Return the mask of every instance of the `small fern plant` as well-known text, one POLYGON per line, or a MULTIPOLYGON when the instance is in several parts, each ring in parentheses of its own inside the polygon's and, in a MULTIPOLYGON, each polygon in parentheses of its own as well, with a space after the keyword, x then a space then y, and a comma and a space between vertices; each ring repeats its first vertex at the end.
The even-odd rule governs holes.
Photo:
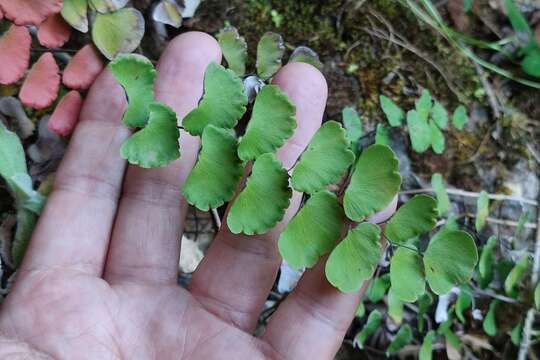
POLYGON ((401 207, 384 227, 367 221, 368 217, 388 206, 398 193, 401 183, 396 156, 387 145, 375 144, 359 150, 354 145, 359 142, 336 121, 327 121, 318 130, 292 170, 285 169, 274 153, 293 135, 296 126, 295 105, 277 85, 263 85, 251 105, 239 73, 216 63, 209 64, 204 74, 204 93, 197 107, 184 117, 180 126, 173 110, 154 99, 153 87, 156 71, 150 61, 139 55, 121 55, 109 65, 115 77, 124 88, 129 100, 123 119, 125 124, 138 130, 122 144, 121 155, 131 163, 147 168, 163 166, 180 157, 182 146, 181 128, 191 135, 201 137, 202 145, 197 161, 181 191, 189 203, 204 211, 232 202, 227 215, 226 224, 232 232, 250 235, 266 233, 282 220, 294 191, 303 193, 305 200, 301 208, 286 226, 278 241, 279 250, 284 259, 295 268, 313 267, 323 255, 330 254, 326 264, 326 277, 331 284, 345 292, 358 290, 364 281, 371 277, 383 251, 380 239, 382 235, 396 249, 396 266, 400 268, 401 290, 397 290, 403 298, 412 299, 425 292, 425 278, 435 293, 443 293, 455 285, 469 280, 477 260, 477 252, 473 237, 460 230, 441 232, 435 235, 423 253, 408 245, 408 241, 433 229, 437 218, 436 199, 425 195, 416 196, 401 207), (246 113, 251 116, 242 134, 237 125, 246 113), (345 189, 336 194, 328 189, 336 183, 345 189))
MULTIPOLYGON (((379 99, 381 107, 391 127, 400 127, 406 119, 407 127, 413 150, 419 153, 423 153, 431 147, 436 154, 443 154, 445 147, 445 137, 443 131, 448 128, 449 116, 448 112, 444 106, 438 101, 433 99, 429 90, 424 89, 420 97, 415 103, 415 108, 408 111, 407 113, 388 97, 381 95, 379 99)), ((452 114, 452 125, 459 130, 463 129, 468 120, 467 111, 463 105, 459 105, 452 114)))

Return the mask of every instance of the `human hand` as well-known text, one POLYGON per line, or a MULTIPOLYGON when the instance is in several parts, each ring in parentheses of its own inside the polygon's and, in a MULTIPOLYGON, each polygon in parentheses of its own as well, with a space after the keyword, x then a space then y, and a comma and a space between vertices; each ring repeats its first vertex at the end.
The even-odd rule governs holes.
MULTIPOLYGON (((119 155, 119 148, 130 132, 121 122, 125 101, 123 91, 108 71, 104 71, 90 90, 81 115, 81 119, 56 178, 55 188, 50 196, 18 273, 16 283, 0 310, 0 334, 13 340, 0 340, 0 359, 11 353, 26 358, 97 359, 331 359, 337 351, 355 312, 362 291, 343 295, 324 278, 324 260, 305 273, 296 288, 284 301, 270 320, 264 334, 258 338, 252 336, 259 314, 276 277, 281 260, 276 244, 279 232, 296 211, 302 196, 295 193, 283 222, 267 234, 255 236, 233 235, 224 224, 196 272, 187 291, 176 284, 181 237, 188 204, 181 197, 181 186, 195 162, 199 145, 197 138, 181 133, 182 158, 166 167, 151 170, 128 166, 119 155)), ((172 41, 160 60, 155 88, 156 97, 173 108, 180 119, 196 106, 203 90, 203 77, 206 66, 212 61, 221 62, 220 48, 213 38, 202 33, 191 32, 181 35, 172 41)), ((320 72, 308 64, 292 63, 281 68, 274 80, 296 104, 298 126, 294 135, 277 153, 286 168, 293 165, 321 123, 327 96, 326 82, 320 72)), ((376 217, 381 222, 392 213, 395 203, 376 217)))

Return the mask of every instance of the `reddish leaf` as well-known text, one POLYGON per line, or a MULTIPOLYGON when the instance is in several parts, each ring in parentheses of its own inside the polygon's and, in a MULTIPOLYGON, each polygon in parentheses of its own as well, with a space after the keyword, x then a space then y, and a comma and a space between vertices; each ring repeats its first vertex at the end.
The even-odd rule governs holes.
POLYGON ((47 107, 53 103, 57 96, 59 88, 60 82, 59 68, 51 52, 48 52, 43 54, 33 66, 23 84, 19 96, 21 102, 26 106, 38 109, 42 109, 47 107))
POLYGON ((0 38, 0 84, 10 84, 19 80, 24 74, 29 65, 31 40, 30 33, 26 27, 11 25, 7 32, 0 38))
POLYGON ((63 97, 56 107, 48 122, 48 129, 57 134, 63 136, 67 136, 71 134, 77 124, 82 106, 82 99, 78 91, 72 90, 63 97))
POLYGON ((5 17, 11 20, 18 25, 27 25, 32 24, 38 26, 48 17, 61 11, 62 7, 62 0, 0 0, 0 7, 4 13, 5 17))
POLYGON ((79 50, 70 61, 64 70, 63 77, 63 82, 67 87, 81 90, 88 89, 102 70, 104 65, 98 50, 93 45, 89 44, 79 50))
POLYGON ((56 14, 47 18, 40 26, 37 35, 40 44, 48 48, 57 48, 63 46, 69 39, 71 32, 71 26, 65 22, 63 18, 60 14, 56 14))

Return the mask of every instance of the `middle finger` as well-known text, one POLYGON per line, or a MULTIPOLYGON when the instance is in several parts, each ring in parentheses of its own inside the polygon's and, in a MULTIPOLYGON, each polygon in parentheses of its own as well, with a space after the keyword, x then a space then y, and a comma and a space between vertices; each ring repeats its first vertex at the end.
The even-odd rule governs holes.
MULTIPOLYGON (((225 222, 193 277, 189 289, 207 309, 227 321, 247 331, 251 331, 255 326, 260 310, 275 280, 281 261, 276 242, 281 230, 297 211, 302 195, 294 191, 291 204, 285 214, 284 220, 268 233, 254 236, 238 235, 231 234, 225 222)), ((304 150, 321 123, 327 95, 327 86, 323 75, 313 66, 303 63, 292 63, 283 67, 274 78, 274 82, 286 93, 296 106, 297 127, 294 134, 278 152, 277 156, 285 168, 290 168, 304 150)))

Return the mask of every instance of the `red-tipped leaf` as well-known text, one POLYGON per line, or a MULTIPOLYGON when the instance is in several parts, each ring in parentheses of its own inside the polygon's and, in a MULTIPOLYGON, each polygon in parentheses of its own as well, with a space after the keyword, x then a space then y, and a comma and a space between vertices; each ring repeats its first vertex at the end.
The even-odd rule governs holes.
POLYGON ((61 136, 69 136, 74 129, 78 121, 83 102, 82 98, 78 92, 74 90, 72 90, 65 95, 59 102, 49 120, 48 125, 49 130, 61 136))
POLYGON ((71 32, 71 26, 65 22, 63 18, 60 14, 56 14, 47 18, 40 26, 37 35, 40 44, 48 48, 57 48, 63 46, 69 39, 71 32))
POLYGON ((10 84, 16 82, 23 76, 29 65, 31 41, 31 37, 27 27, 19 26, 12 24, 8 30, 0 39, 0 84, 10 84))
POLYGON ((79 50, 70 61, 64 70, 63 77, 63 82, 65 86, 73 89, 84 90, 89 88, 102 70, 104 65, 98 50, 93 45, 89 44, 79 50))
POLYGON ((30 24, 38 26, 48 17, 61 11, 62 7, 62 0, 0 0, 0 8, 3 12, 5 17, 11 20, 18 25, 30 25, 30 24))
POLYGON ((48 52, 43 54, 33 66, 23 84, 19 96, 21 102, 26 106, 36 109, 42 109, 47 107, 53 103, 57 96, 59 88, 60 82, 59 68, 51 52, 48 52))

